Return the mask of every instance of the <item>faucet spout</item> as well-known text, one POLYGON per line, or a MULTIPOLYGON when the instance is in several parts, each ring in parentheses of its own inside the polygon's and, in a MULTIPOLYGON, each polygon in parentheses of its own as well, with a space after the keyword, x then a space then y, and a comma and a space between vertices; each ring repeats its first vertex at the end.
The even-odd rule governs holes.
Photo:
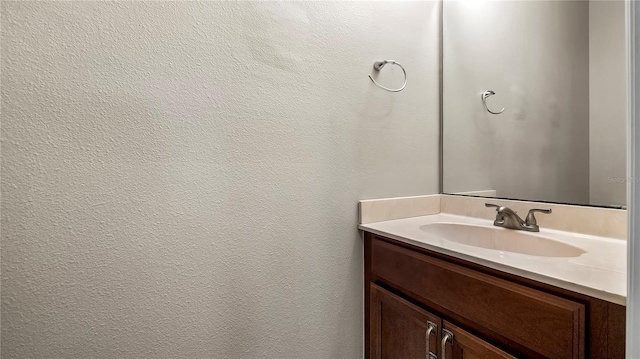
POLYGON ((523 219, 513 210, 508 207, 501 206, 496 209, 496 218, 493 225, 506 228, 515 229, 523 229, 525 223, 523 219))
POLYGON ((551 209, 534 209, 530 210, 526 220, 523 220, 515 211, 508 207, 489 203, 485 203, 486 207, 496 207, 496 217, 493 225, 505 228, 535 232, 539 232, 539 227, 533 214, 534 212, 551 213, 551 209))

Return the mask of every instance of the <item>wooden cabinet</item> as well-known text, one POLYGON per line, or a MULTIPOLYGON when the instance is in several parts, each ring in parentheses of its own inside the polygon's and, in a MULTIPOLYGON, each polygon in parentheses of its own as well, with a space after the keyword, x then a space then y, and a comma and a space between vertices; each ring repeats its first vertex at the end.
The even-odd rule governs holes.
POLYGON ((439 358, 549 358, 566 359, 601 358, 622 359, 624 355, 624 336, 616 335, 624 326, 624 307, 494 270, 367 233, 365 237, 365 274, 367 358, 428 358, 428 350, 439 358), (442 352, 443 338, 446 350, 442 352))
POLYGON ((515 359, 515 357, 510 355, 485 341, 467 332, 448 322, 444 321, 443 331, 444 335, 444 355, 441 355, 440 358, 447 359, 515 359))
POLYGON ((437 354, 442 322, 440 318, 371 283, 371 327, 371 342, 370 347, 373 358, 395 359, 399 358, 414 359, 422 359, 429 358, 429 353, 437 354))
POLYGON ((438 358, 453 359, 511 359, 515 358, 494 346, 429 312, 374 284, 371 284, 370 329, 371 340, 370 345, 371 357, 389 359, 423 359, 427 358, 434 359, 438 358))

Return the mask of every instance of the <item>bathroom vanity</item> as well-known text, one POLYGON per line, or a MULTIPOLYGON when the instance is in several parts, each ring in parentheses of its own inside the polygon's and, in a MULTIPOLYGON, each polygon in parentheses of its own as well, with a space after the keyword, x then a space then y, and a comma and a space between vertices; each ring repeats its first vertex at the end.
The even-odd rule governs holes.
MULTIPOLYGON (((366 358, 482 358, 554 358, 563 359, 592 358, 624 358, 625 342, 625 242, 621 240, 543 228, 540 234, 494 227, 491 220, 440 213, 429 215, 363 224, 359 227, 364 231, 365 295, 365 342, 366 358)), ((443 195, 443 208, 458 198, 443 195)), ((555 206, 558 212, 568 209, 555 206)))
POLYGON ((366 358, 425 358, 429 351, 439 358, 509 358, 518 357, 541 358, 624 358, 624 327, 625 307, 620 305, 495 270, 370 233, 365 233, 366 358), (446 334, 445 345, 441 345, 446 334))

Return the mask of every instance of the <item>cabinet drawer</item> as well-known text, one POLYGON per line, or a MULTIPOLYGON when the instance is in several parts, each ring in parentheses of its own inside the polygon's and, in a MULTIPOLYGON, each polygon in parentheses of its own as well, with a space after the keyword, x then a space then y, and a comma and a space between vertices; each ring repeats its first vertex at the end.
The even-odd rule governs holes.
POLYGON ((371 251, 371 270, 373 274, 416 294, 439 306, 457 314, 475 323, 479 326, 493 331, 546 357, 564 359, 575 359, 584 357, 585 308, 583 304, 575 302, 485 274, 379 240, 373 240, 371 251))

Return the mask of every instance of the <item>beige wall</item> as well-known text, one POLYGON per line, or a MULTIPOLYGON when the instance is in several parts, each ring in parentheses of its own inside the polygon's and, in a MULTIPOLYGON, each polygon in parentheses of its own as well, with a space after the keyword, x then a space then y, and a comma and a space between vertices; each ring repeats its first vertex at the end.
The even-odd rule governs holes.
POLYGON ((444 191, 450 193, 494 189, 500 197, 580 203, 589 203, 589 39, 589 3, 582 1, 444 1, 444 191), (479 94, 485 90, 494 90, 497 94, 487 101, 495 111, 505 106, 505 112, 497 116, 488 114, 482 106, 479 94))
MULTIPOLYGON (((438 187, 438 10, 434 2, 321 3, 131 2, 2 2, 2 358, 357 358, 363 356, 362 242, 356 229, 357 199, 437 193, 438 187), (386 57, 401 61, 410 76, 406 91, 392 95, 373 86, 367 77, 373 62, 386 57)), ((391 86, 401 81, 399 69, 385 68, 379 79, 391 86)))
POLYGON ((590 135, 590 203, 595 204, 611 204, 626 205, 626 67, 625 32, 625 2, 618 0, 609 1, 589 1, 589 43, 590 135))

